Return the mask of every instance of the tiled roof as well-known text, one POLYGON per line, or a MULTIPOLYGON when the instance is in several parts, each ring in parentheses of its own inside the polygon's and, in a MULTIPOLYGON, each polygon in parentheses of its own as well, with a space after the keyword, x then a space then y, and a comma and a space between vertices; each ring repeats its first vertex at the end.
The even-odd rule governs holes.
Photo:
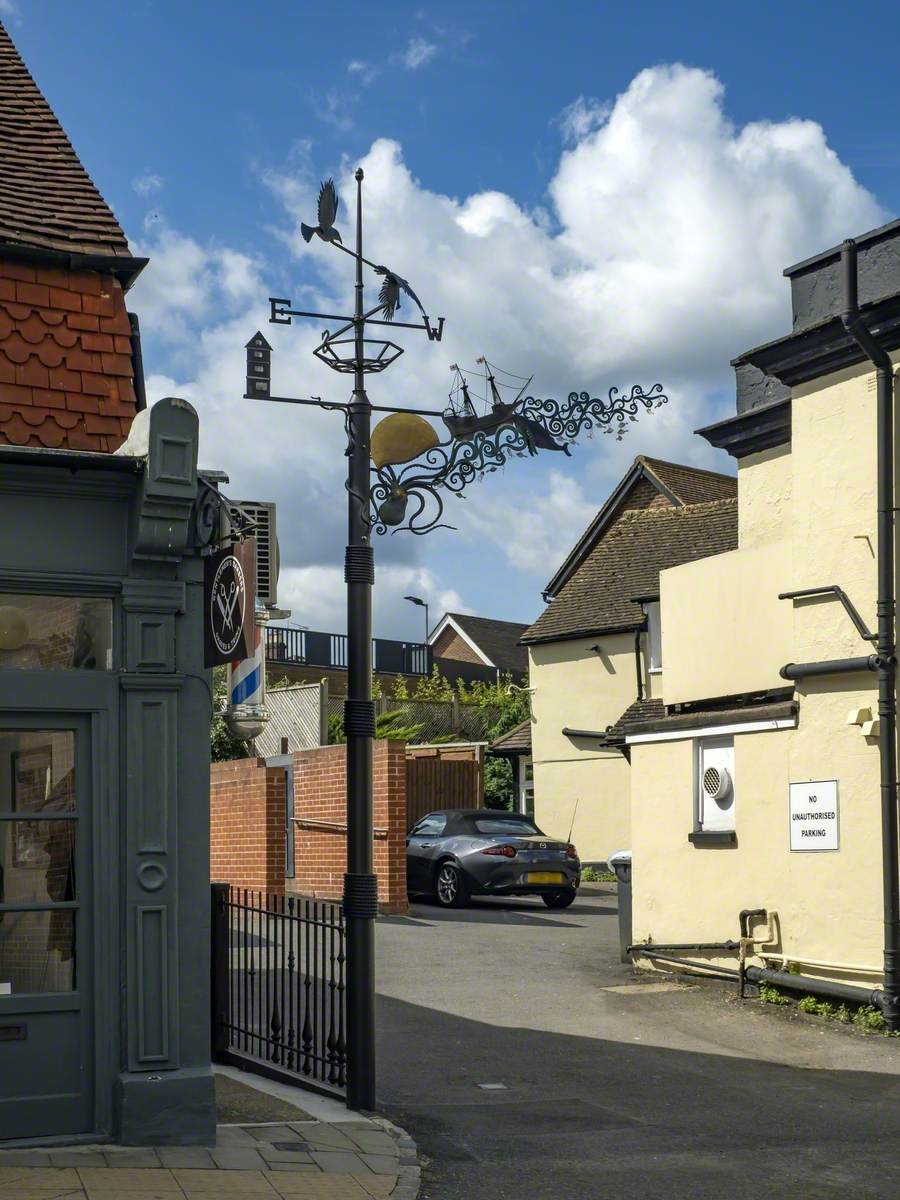
POLYGON ((643 463, 684 505, 734 497, 737 493, 737 479, 732 476, 641 455, 635 461, 643 463))
POLYGON ((624 511, 656 506, 693 504, 737 496, 736 477, 638 454, 629 469, 549 581, 545 590, 545 599, 558 594, 576 571, 605 532, 624 511))
POLYGON ((453 620, 492 662, 500 670, 519 672, 528 672, 528 655, 526 650, 518 644, 528 626, 524 624, 454 613, 447 613, 453 620))
POLYGON ((797 718, 798 706, 794 700, 781 698, 763 702, 694 709, 688 712, 666 712, 662 700, 635 700, 616 722, 609 732, 625 737, 654 732, 689 732, 693 730, 760 721, 793 720, 797 718))
POLYGON ((130 252, 124 232, 84 168, 57 119, 24 64, 6 30, 0 24, 0 242, 86 254, 130 258, 130 252))
POLYGON ((527 719, 496 739, 490 746, 491 751, 502 754, 530 754, 532 746, 531 725, 531 717, 527 719))
POLYGON ((113 452, 125 440, 136 410, 129 322, 122 287, 116 277, 89 271, 75 272, 5 260, 0 253, 0 442, 11 445, 113 452))
POLYGON ((634 598, 658 595, 660 570, 737 548, 737 499, 731 498, 681 506, 656 507, 626 511, 611 526, 522 639, 526 644, 602 633, 639 625, 645 616, 634 598))

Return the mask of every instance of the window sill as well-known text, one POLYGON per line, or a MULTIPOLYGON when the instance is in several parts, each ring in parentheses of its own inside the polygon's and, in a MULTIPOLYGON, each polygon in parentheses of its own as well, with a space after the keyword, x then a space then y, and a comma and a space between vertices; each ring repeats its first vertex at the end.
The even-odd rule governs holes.
POLYGON ((696 830, 688 834, 688 841, 696 846, 737 846, 737 840, 735 830, 696 830))
POLYGON ((651 675, 661 675, 663 670, 662 665, 658 667, 652 667, 648 668, 648 673, 651 675))

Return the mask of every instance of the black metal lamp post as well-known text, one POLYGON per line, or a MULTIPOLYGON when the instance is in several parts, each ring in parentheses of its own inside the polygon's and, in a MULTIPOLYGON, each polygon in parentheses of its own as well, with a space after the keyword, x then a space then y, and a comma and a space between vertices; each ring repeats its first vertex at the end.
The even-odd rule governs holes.
POLYGON ((425 629, 425 643, 427 647, 430 628, 428 612, 429 610, 427 602, 421 598, 416 596, 405 596, 404 599, 424 609, 425 629))
MULTIPOLYGON (((290 324, 295 316, 342 323, 333 333, 326 329, 314 355, 333 370, 354 376, 350 403, 271 395, 271 348, 259 332, 247 344, 247 381, 245 398, 313 406, 343 413, 348 441, 348 537, 345 555, 348 645, 348 692, 343 713, 347 746, 347 861, 343 905, 347 928, 347 1104, 354 1109, 375 1108, 374 921, 377 915, 377 881, 373 869, 373 817, 372 762, 375 716, 371 692, 372 662, 372 587, 375 579, 371 533, 406 530, 420 535, 440 526, 445 492, 460 495, 469 482, 504 465, 510 456, 534 455, 539 448, 569 453, 568 446, 584 430, 598 429, 622 437, 629 421, 667 401, 660 384, 647 391, 636 385, 625 395, 611 388, 607 399, 592 398, 588 392, 571 392, 565 402, 524 396, 529 379, 510 403, 503 402, 493 369, 485 363, 492 404, 490 413, 476 414, 463 375, 455 365, 465 403, 462 410, 410 410, 370 404, 365 387, 365 375, 386 370, 404 351, 392 340, 366 337, 366 325, 420 330, 432 341, 441 342, 444 318, 433 325, 409 283, 395 272, 364 257, 362 230, 362 169, 356 171, 356 251, 345 248, 335 224, 339 199, 331 179, 320 186, 317 226, 300 225, 306 242, 316 237, 355 259, 355 301, 353 317, 293 310, 288 299, 270 297, 270 323, 290 324), (365 311, 363 267, 368 265, 382 280, 377 306, 365 311), (421 322, 395 321, 402 293, 419 308, 421 322), (392 413, 377 428, 378 446, 371 444, 371 412, 392 413), (442 442, 424 416, 442 419, 451 436, 442 442)), ((427 642, 427 605, 418 597, 405 598, 426 608, 427 642)))

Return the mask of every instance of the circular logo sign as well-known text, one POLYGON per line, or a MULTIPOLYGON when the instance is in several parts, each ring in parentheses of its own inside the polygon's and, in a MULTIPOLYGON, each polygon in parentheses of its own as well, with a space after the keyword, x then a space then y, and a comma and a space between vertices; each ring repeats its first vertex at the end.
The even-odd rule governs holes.
POLYGON ((212 637, 219 652, 223 655, 230 656, 238 645, 243 628, 246 603, 246 588, 243 570, 239 561, 234 555, 226 555, 218 566, 214 577, 210 595, 210 626, 212 637))

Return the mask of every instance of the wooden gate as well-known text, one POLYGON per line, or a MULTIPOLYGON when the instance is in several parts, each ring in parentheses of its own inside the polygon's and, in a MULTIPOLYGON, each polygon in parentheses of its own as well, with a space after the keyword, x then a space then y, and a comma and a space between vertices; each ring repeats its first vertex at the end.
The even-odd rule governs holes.
POLYGON ((407 747, 407 829, 411 828, 421 817, 434 810, 452 808, 479 808, 484 806, 484 762, 486 743, 449 743, 445 744, 407 747))

